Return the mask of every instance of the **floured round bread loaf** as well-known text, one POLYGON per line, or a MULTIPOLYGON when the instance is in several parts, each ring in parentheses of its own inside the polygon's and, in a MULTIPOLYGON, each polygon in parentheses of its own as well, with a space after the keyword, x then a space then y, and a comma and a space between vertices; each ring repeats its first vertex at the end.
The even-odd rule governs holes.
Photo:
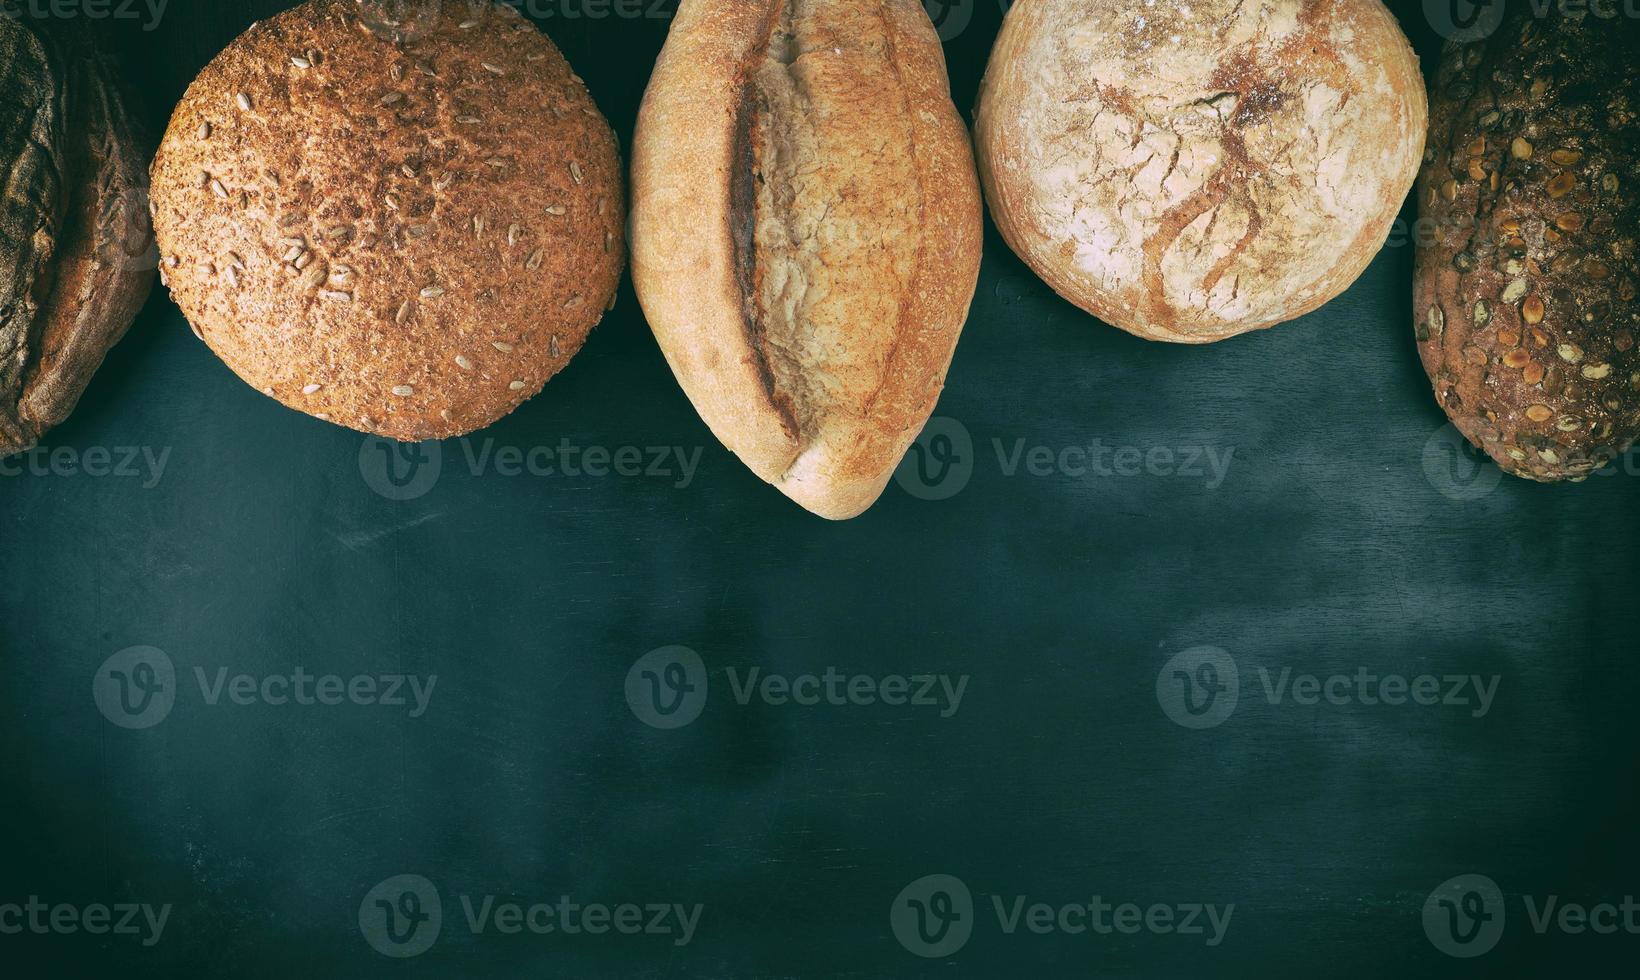
POLYGON ((1417 174, 1426 133, 1427 101, 1417 61, 1395 20, 1379 0, 1202 0, 1186 5, 1130 0, 1020 0, 1009 12, 982 86, 976 122, 980 173, 997 225, 1014 250, 1062 296, 1108 322, 1148 339, 1194 343, 1214 341, 1296 318, 1322 306, 1353 284, 1382 246, 1417 174))
POLYGON ((633 278, 649 321, 676 376, 712 431, 759 476, 817 515, 839 520, 859 515, 875 501, 934 409, 976 286, 981 248, 981 199, 967 134, 951 101, 941 46, 926 12, 915 0, 749 0, 728 4, 684 0, 646 94, 634 146, 633 278))
POLYGON ((376 0, 312 0, 250 29, 206 67, 175 111, 153 170, 154 222, 166 279, 178 304, 206 343, 247 383, 293 408, 350 427, 402 440, 452 437, 489 425, 532 396, 571 359, 612 301, 623 264, 624 211, 617 146, 609 126, 552 42, 511 8, 478 2, 415 5, 414 18, 393 15, 407 5, 376 0))

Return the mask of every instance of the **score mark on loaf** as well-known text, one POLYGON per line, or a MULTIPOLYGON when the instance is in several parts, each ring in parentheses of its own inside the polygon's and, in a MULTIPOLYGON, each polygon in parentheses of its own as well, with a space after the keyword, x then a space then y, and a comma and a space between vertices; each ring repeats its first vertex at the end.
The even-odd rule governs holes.
POLYGON ((951 101, 941 46, 925 11, 915 0, 753 0, 730 4, 683 0, 643 102, 633 152, 633 279, 645 312, 677 379, 716 436, 757 474, 810 511, 833 520, 856 516, 874 503, 935 406, 977 283, 981 244, 980 191, 966 131, 951 101))

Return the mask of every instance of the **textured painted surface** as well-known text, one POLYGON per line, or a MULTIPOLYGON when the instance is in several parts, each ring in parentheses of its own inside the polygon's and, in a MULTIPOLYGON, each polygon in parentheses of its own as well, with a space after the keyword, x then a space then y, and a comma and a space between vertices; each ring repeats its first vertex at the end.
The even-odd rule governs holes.
MULTIPOLYGON (((179 313, 158 294, 53 442, 87 464, 93 447, 149 447, 164 473, 137 454, 126 477, 0 476, 0 829, 0 900, 175 902, 164 940, 150 950, 110 938, 0 935, 7 976, 696 977, 1069 976, 1172 977, 1439 977, 1582 976, 1632 961, 1637 936, 1536 935, 1523 897, 1597 903, 1640 892, 1633 625, 1640 474, 1553 488, 1502 477, 1453 452, 1410 334, 1411 246, 1403 234, 1338 302, 1295 324, 1202 349, 1152 345, 1092 323, 1041 283, 991 234, 974 309, 929 441, 873 511, 843 526, 807 516, 719 449, 670 375, 628 289, 583 352, 546 391, 490 431, 441 445, 440 466, 389 483, 363 439, 256 397, 191 336, 179 313), (694 940, 470 934, 458 896, 706 904, 694 940), (1003 934, 992 904, 1043 902, 1237 903, 1223 944, 1167 936, 1003 934), (208 704, 194 675, 294 673, 438 675, 428 709, 208 704), (959 707, 783 705, 735 699, 751 668, 790 677, 834 667, 845 675, 969 675, 959 707), (1467 872, 1493 877, 1511 904, 1502 944, 1473 962, 1446 958, 1425 938, 1420 910, 1438 884, 1467 872), (372 952, 355 923, 362 898, 398 874, 425 874, 443 893, 445 930, 431 950, 404 964, 372 952), (1490 707, 1294 703, 1291 677, 1370 674, 1500 677, 1490 707), (972 940, 949 960, 920 960, 895 941, 889 910, 902 889, 932 873, 961 878, 977 909, 972 940), (158 726, 125 731, 97 713, 92 674, 114 653, 139 644, 163 649, 176 666, 176 705, 158 726), (642 654, 675 643, 699 653, 711 687, 698 719, 674 731, 635 718, 622 689, 642 654), (1217 728, 1182 728, 1158 704, 1157 680, 1172 657, 1208 644, 1238 663, 1240 702, 1217 728), (508 476, 513 449, 574 446, 702 449, 691 479, 673 451, 641 453, 646 477, 508 476)), ((626 140, 665 21, 543 20, 626 140)), ((200 64, 252 19, 243 7, 175 4, 159 32, 130 45, 159 120, 200 64)), ((970 106, 998 18, 985 2, 949 47, 958 106, 970 106)), ((1422 54, 1435 50, 1417 5, 1399 5, 1422 54)))

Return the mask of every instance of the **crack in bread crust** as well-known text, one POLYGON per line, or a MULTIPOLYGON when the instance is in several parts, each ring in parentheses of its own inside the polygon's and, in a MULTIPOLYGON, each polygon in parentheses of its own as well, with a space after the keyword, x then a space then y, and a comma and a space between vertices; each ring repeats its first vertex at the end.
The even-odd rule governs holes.
POLYGON ((752 170, 736 200, 751 198, 752 212, 748 291, 749 331, 771 397, 797 446, 792 465, 827 431, 855 425, 868 417, 905 330, 904 313, 917 276, 923 240, 921 178, 915 162, 913 129, 883 4, 840 3, 836 0, 778 0, 746 84, 752 170), (855 287, 868 280, 885 286, 866 292, 855 287))
POLYGON ((766 346, 766 327, 757 305, 757 254, 755 244, 759 190, 759 161, 763 155, 758 143, 765 125, 766 110, 758 88, 758 76, 769 55, 769 47, 779 27, 787 21, 785 0, 774 0, 741 72, 731 148, 729 233, 734 250, 734 273, 742 300, 743 327, 753 355, 754 369, 770 403, 778 414, 787 439, 796 444, 801 438, 801 428, 789 398, 782 395, 766 346))
POLYGON ((1385 239, 1415 175, 1426 127, 1423 86, 1411 48, 1380 0, 1202 0, 1189 16, 1135 0, 1093 6, 1071 0, 1033 0, 1011 9, 982 87, 976 128, 982 171, 999 229, 1027 263, 1064 296, 1108 322, 1150 339, 1204 343, 1300 317, 1338 295, 1360 275, 1385 239))
POLYGON ((633 152, 633 276, 649 322, 678 380, 714 433, 761 478, 815 514, 837 520, 858 516, 880 496, 908 447, 934 410, 977 284, 982 228, 981 203, 969 136, 953 104, 941 44, 927 13, 916 0, 684 0, 644 97, 633 152))

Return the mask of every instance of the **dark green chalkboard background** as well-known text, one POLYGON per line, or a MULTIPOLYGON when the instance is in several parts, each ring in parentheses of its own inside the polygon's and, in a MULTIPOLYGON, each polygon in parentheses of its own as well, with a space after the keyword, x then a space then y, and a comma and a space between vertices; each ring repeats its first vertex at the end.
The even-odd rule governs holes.
MULTIPOLYGON (((168 929, 152 949, 126 937, 0 935, 0 974, 9 977, 959 977, 1578 976, 1640 955, 1640 936, 1536 935, 1522 910, 1524 896, 1596 903, 1640 892, 1634 613, 1640 576, 1640 480, 1628 473, 1555 488, 1514 481, 1452 449, 1416 358, 1408 313, 1412 251, 1400 235, 1347 295, 1301 322, 1200 350, 1146 344, 1094 321, 1053 296, 989 230, 978 296, 939 411, 974 443, 932 493, 894 485, 868 515, 841 526, 814 519, 756 480, 713 440, 669 374, 628 286, 583 353, 542 395, 474 440, 444 444, 438 481, 410 500, 387 499, 366 476, 385 462, 359 435, 293 413, 247 389, 196 340, 161 289, 51 447, 169 450, 161 480, 28 472, 0 477, 0 901, 173 903, 168 929), (459 895, 538 901, 705 903, 692 944, 655 937, 470 934, 459 895), (1236 903, 1223 944, 1170 935, 1004 935, 990 907, 1019 894, 1045 902, 1236 903), (1463 707, 1268 703, 1258 669, 1300 673, 1495 674, 1499 693, 1484 718, 1463 707), (961 707, 737 705, 728 672, 970 675, 961 707), (430 708, 206 704, 192 673, 290 674, 437 674, 430 708), (695 479, 474 474, 465 455, 492 445, 701 448, 695 479), (995 444, 1060 448, 1099 441, 1112 448, 1234 451, 1225 476, 1006 474, 995 444), (1490 876, 1509 903, 1502 943, 1476 960, 1449 959, 1425 935, 1421 909, 1433 888, 1463 873, 1490 876), (919 959, 895 940, 889 910, 903 887, 936 872, 965 881, 979 916, 969 943, 947 959, 919 959), (445 926, 429 952, 405 961, 380 956, 360 935, 359 905, 378 881, 423 874, 442 895, 445 926), (1226 649, 1240 665, 1240 706, 1220 727, 1192 731, 1169 720, 1155 694, 1158 673, 1173 655, 1205 644, 1226 649), (175 706, 159 725, 132 731, 107 722, 91 696, 99 664, 133 645, 162 649, 178 670, 175 706), (699 719, 677 731, 651 728, 628 705, 623 685, 639 656, 672 644, 699 652, 711 689, 699 719)), ((278 0, 172 0, 156 31, 126 20, 110 27, 155 128, 201 65, 278 0)), ((537 19, 587 80, 626 145, 667 18, 565 16, 588 8, 552 0, 537 19)), ((968 114, 1002 10, 998 0, 954 4, 949 56, 957 105, 968 114)), ((1429 66, 1439 43, 1419 1, 1392 3, 1429 66)))

